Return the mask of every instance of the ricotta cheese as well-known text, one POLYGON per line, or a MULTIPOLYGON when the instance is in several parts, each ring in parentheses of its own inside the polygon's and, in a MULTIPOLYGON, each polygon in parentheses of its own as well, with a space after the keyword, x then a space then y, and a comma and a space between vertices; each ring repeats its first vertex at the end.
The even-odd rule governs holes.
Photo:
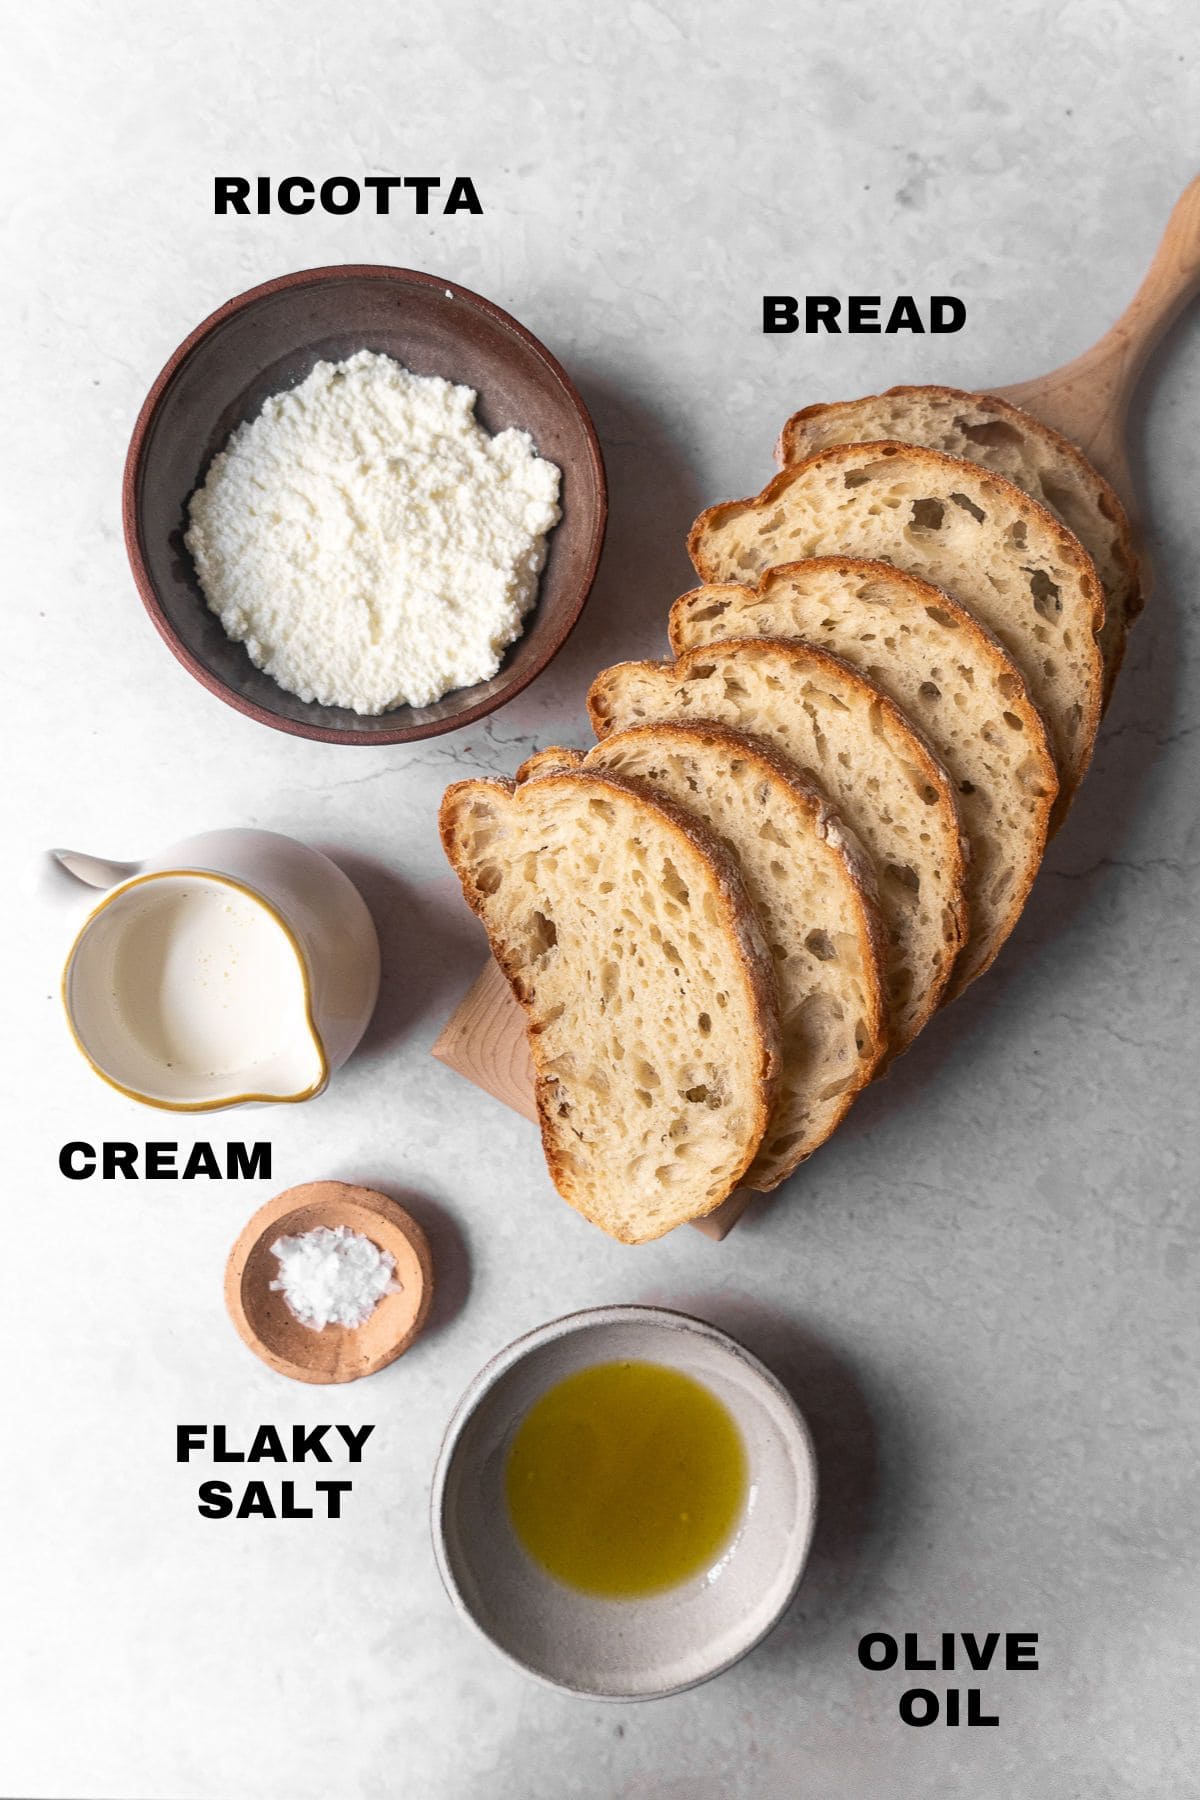
POLYGON ((237 427, 190 502, 186 541, 208 606, 257 666, 298 697, 372 716, 404 704, 421 706, 493 676, 534 602, 548 534, 559 519, 559 468, 538 456, 529 434, 515 428, 490 436, 474 417, 476 392, 441 378, 416 375, 386 355, 363 351, 340 363, 320 362, 297 388, 270 397, 256 418, 237 427))

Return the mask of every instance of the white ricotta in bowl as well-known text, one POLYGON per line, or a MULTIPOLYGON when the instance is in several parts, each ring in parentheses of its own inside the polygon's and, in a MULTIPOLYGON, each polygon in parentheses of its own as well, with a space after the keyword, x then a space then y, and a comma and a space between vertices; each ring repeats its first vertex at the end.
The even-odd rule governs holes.
POLYGON ((475 391, 440 378, 417 376, 386 355, 363 351, 339 364, 320 362, 297 388, 270 397, 257 417, 236 429, 191 500, 186 538, 208 606, 257 666, 298 697, 374 716, 406 703, 421 706, 493 676, 535 600, 549 532, 558 521, 559 468, 538 456, 528 432, 510 428, 493 437, 474 419, 475 391))

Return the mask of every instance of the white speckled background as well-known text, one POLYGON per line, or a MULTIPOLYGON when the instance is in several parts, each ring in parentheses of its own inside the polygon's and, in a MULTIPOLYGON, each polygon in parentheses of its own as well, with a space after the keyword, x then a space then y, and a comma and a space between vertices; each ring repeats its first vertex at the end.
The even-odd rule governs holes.
POLYGON ((428 1044, 477 967, 482 943, 440 858, 433 817, 444 781, 466 770, 510 771, 530 747, 582 732, 585 683, 602 661, 661 648, 665 605, 688 579, 682 534, 699 504, 756 488, 790 409, 906 379, 1005 383, 1061 362, 1099 335, 1131 295, 1174 198, 1196 171, 1197 19, 1189 3, 747 5, 361 4, 213 0, 204 8, 50 2, 5 24, 4 678, 9 712, 4 1289, 4 1479, 0 1494, 0 1793, 98 1800, 754 1800, 1174 1798, 1196 1790, 1200 1607, 1196 1573, 1197 737, 1199 314, 1175 329, 1146 382, 1134 443, 1158 581, 1085 790, 997 971, 939 1022, 787 1191, 719 1248, 686 1231, 638 1252, 606 1243, 554 1198, 532 1130, 429 1060, 428 1044), (485 726, 407 750, 332 749, 270 733, 212 700, 170 659, 137 603, 119 535, 118 480, 129 431, 146 387, 180 337, 228 295, 286 269, 339 260, 417 264, 481 290, 522 318, 566 363, 596 415, 612 482, 611 535, 585 620, 549 675, 485 726), (609 1299, 681 1304, 736 1330, 793 1384, 817 1435, 826 1499, 807 1584, 769 1643, 711 1687, 640 1710, 559 1699, 511 1672, 455 1618, 435 1576, 425 1521, 430 1467, 448 1411, 477 1366, 510 1337, 560 1311, 609 1299), (31 897, 38 854, 50 842, 134 857, 192 828, 263 823, 330 848, 359 880, 379 919, 388 964, 383 1004, 363 1050, 319 1103, 278 1114, 225 1115, 197 1133, 122 1102, 94 1080, 67 1041, 54 990, 71 923, 31 897), (244 1218, 275 1189, 329 1174, 407 1190, 432 1231, 443 1283, 433 1329, 406 1359, 370 1382, 325 1395, 286 1384, 242 1349, 221 1305, 223 1259, 244 1218), (340 1523, 208 1522, 195 1513, 196 1470, 174 1464, 177 1421, 377 1424, 340 1523), (1042 1669, 983 1679, 999 1730, 906 1729, 894 1714, 902 1680, 857 1667, 862 1632, 1037 1630, 1042 1669), (484 216, 214 219, 213 173, 471 173, 484 216), (68 1184, 55 1167, 65 1139, 251 1136, 270 1127, 276 1154, 270 1184, 68 1184), (970 314, 960 335, 925 339, 763 337, 762 292, 957 292, 970 314))

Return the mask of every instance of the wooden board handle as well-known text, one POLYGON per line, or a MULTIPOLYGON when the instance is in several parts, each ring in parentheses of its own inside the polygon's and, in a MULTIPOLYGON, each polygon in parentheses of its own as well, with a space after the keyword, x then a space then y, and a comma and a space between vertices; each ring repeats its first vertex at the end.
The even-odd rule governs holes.
POLYGON ((1109 349, 1109 355, 1120 362, 1120 378, 1131 391, 1151 351, 1191 299, 1200 291, 1200 176, 1194 178, 1173 208, 1149 269, 1128 307, 1101 343, 1115 338, 1119 341, 1109 349))
POLYGON ((1045 376, 996 391, 1073 439, 1106 474, 1122 470, 1125 417, 1133 391, 1152 350, 1189 301, 1200 291, 1200 179, 1193 179, 1174 207, 1148 271, 1125 311, 1103 337, 1071 362, 1045 376))

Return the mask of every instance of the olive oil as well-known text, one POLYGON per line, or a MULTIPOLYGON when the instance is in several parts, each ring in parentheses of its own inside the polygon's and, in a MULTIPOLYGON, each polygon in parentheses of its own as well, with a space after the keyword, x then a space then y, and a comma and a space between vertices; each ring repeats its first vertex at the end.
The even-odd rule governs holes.
POLYGON ((747 1461, 740 1433, 728 1410, 706 1387, 675 1369, 644 1361, 602 1363, 576 1372, 551 1387, 531 1408, 515 1432, 506 1467, 506 1497, 515 1531, 526 1552, 552 1576, 584 1592, 606 1597, 630 1597, 665 1590, 714 1565, 732 1537, 747 1499, 747 1461))

